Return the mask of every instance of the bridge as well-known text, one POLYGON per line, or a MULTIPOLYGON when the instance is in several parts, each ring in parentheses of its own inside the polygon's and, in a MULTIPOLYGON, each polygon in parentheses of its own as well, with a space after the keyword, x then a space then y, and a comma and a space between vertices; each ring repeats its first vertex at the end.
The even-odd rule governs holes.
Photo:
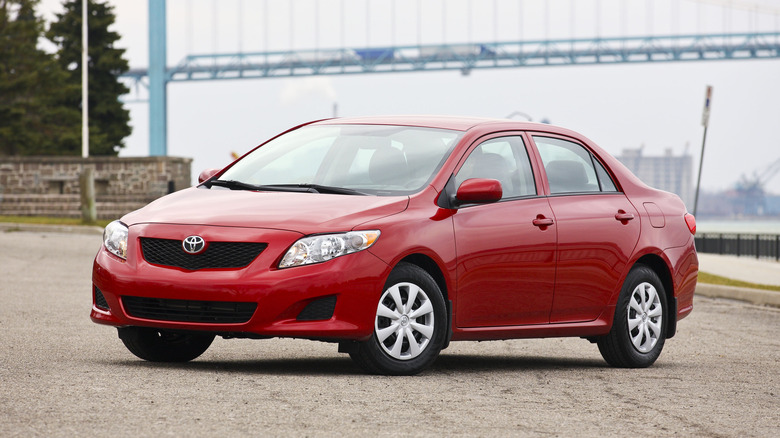
MULTIPOLYGON (((173 67, 166 66, 167 25, 166 21, 166 0, 149 0, 149 69, 132 69, 122 76, 137 95, 148 89, 150 125, 150 155, 166 155, 167 122, 166 95, 167 84, 171 82, 237 79, 253 79, 324 75, 338 75, 457 70, 466 75, 475 69, 520 68, 582 65, 765 59, 780 59, 780 30, 766 31, 613 36, 603 37, 599 35, 581 38, 553 38, 457 43, 423 43, 418 35, 418 45, 366 45, 361 47, 298 49, 199 54, 189 54, 173 67)), ((721 3, 724 18, 730 9, 752 7, 753 15, 766 14, 773 16, 777 28, 780 11, 762 4, 734 1, 724 2, 697 0, 701 3, 721 3)), ((544 13, 546 25, 550 25, 550 12, 548 6, 544 13)), ((421 22, 420 0, 418 0, 417 23, 421 22)), ((494 13, 498 22, 499 10, 494 0, 494 13)), ((290 7, 290 26, 294 26, 292 5, 290 7)), ((597 8, 596 12, 599 23, 603 13, 597 8)), ((447 20, 444 13, 441 26, 444 30, 447 20)), ((652 22, 648 20, 647 30, 653 30, 652 22)), ((648 16, 653 17, 654 11, 648 10, 648 16)), ((468 34, 472 33, 469 17, 468 34)), ((751 19, 753 30, 757 19, 751 19)), ((344 4, 342 0, 342 19, 344 15, 344 4)), ((571 26, 575 25, 572 11, 571 26)), ((267 13, 265 26, 269 26, 267 13)), ((444 0, 440 7, 446 8, 444 0)), ((600 8, 601 0, 595 4, 600 8)))
MULTIPOLYGON (((165 82, 229 79, 242 79, 323 75, 332 75, 454 70, 467 74, 473 69, 488 68, 506 68, 629 63, 780 58, 780 33, 748 33, 742 34, 688 35, 587 39, 576 39, 409 46, 283 51, 271 52, 188 55, 178 65, 165 69, 165 82)), ((141 83, 149 74, 146 69, 133 69, 123 75, 141 83)))

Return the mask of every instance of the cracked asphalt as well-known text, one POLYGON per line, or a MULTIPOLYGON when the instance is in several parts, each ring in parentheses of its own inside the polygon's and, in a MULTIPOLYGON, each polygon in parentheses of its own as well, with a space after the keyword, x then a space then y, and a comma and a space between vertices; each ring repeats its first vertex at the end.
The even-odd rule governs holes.
POLYGON ((189 364, 163 365, 142 362, 126 351, 113 328, 93 324, 89 319, 91 261, 100 244, 100 236, 41 232, 0 232, 0 436, 248 436, 360 436, 605 436, 628 435, 716 437, 777 436, 780 425, 780 309, 696 296, 694 313, 679 324, 677 336, 669 341, 655 366, 641 370, 614 369, 605 365, 596 347, 581 339, 550 339, 452 343, 429 371, 414 377, 364 376, 346 355, 337 354, 335 345, 303 340, 217 340, 203 356, 189 364))

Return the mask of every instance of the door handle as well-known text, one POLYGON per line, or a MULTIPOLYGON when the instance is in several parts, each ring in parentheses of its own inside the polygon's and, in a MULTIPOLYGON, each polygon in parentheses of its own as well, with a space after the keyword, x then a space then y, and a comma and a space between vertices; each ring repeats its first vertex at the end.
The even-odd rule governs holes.
POLYGON ((615 216, 615 219, 622 222, 630 221, 630 220, 634 219, 634 215, 632 213, 628 213, 621 209, 618 212, 615 216))
POLYGON ((532 221, 533 225, 539 227, 544 227, 553 225, 554 221, 550 218, 538 217, 532 221))

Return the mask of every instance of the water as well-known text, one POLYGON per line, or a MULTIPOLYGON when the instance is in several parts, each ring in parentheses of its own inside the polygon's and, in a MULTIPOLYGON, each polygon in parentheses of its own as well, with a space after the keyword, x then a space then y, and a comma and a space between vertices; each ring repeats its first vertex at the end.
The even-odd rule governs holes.
POLYGON ((780 220, 697 220, 697 233, 745 233, 768 234, 780 234, 780 220))

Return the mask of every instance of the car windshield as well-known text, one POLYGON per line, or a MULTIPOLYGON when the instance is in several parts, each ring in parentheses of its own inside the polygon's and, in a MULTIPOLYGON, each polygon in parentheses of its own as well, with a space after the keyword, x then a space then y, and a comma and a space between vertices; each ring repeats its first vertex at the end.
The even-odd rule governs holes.
POLYGON ((400 126, 370 125, 324 125, 303 127, 272 140, 240 160, 224 173, 216 183, 232 183, 227 187, 248 189, 248 185, 276 190, 309 188, 315 192, 385 195, 400 195, 413 193, 420 190, 431 180, 461 136, 463 132, 441 129, 400 126))

